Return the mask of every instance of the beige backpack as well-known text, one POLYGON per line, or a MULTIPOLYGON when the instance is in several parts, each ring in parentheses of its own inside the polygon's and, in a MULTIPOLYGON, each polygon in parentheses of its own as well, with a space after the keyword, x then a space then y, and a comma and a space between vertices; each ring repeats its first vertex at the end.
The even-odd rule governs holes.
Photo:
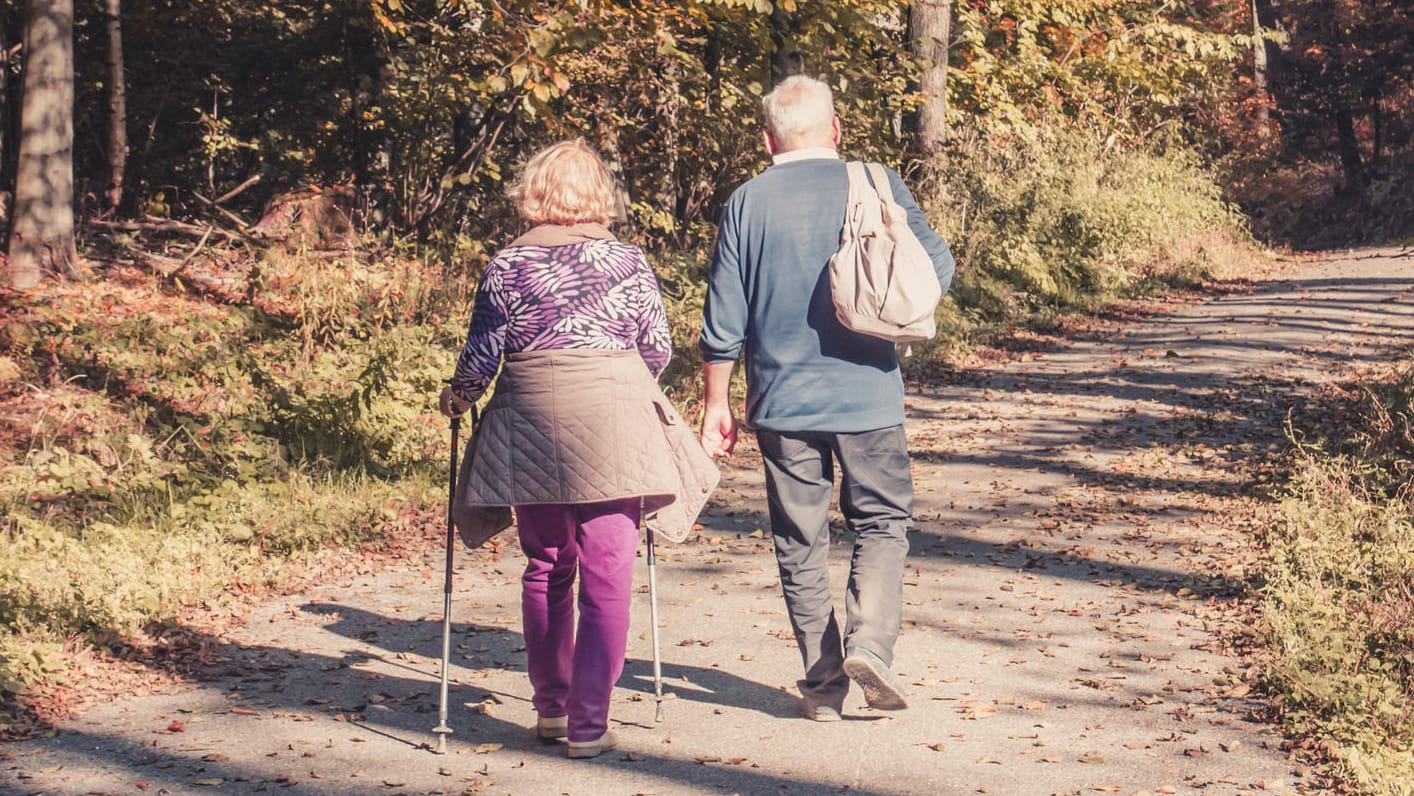
POLYGON ((840 246, 829 262, 831 290, 838 320, 849 330, 900 343, 929 340, 937 334, 934 312, 942 294, 933 261, 908 225, 905 209, 895 202, 886 172, 878 163, 848 162, 849 194, 840 246), (873 182, 872 189, 866 177, 866 168, 873 182))

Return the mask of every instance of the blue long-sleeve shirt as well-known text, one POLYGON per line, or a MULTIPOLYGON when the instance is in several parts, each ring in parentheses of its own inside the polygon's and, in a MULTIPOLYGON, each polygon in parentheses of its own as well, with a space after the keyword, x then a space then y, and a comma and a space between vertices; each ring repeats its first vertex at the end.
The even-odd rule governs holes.
MULTIPOLYGON (((747 384, 746 422, 750 427, 781 431, 861 432, 903 423, 903 386, 894 343, 845 329, 837 320, 830 291, 827 261, 838 250, 849 186, 845 163, 836 157, 810 156, 778 163, 738 188, 723 209, 709 280, 700 346, 705 362, 735 361, 744 350, 747 384)), ((895 200, 907 211, 909 225, 932 258, 944 293, 949 288, 955 265, 946 243, 928 226, 927 219, 895 170, 887 169, 895 200)))

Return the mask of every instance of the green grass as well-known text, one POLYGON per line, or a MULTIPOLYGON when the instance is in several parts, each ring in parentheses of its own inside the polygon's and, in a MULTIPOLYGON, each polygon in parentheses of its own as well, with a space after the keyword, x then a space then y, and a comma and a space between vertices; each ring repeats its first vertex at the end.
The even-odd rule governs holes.
POLYGON ((1414 411, 1414 365, 1411 361, 1402 371, 1347 397, 1327 440, 1318 443, 1302 438, 1300 466, 1273 532, 1264 606, 1265 628, 1272 657, 1268 675, 1291 728, 1316 740, 1337 775, 1362 793, 1389 796, 1414 794, 1414 483, 1410 466, 1414 459, 1414 411))
POLYGON ((276 585, 309 554, 386 544, 391 534, 420 534, 445 495, 446 421, 436 412, 435 397, 451 367, 464 323, 464 282, 437 267, 405 263, 383 267, 269 255, 260 265, 261 283, 243 298, 203 300, 148 276, 122 271, 79 285, 53 285, 12 305, 2 323, 11 346, 3 362, 16 375, 0 392, 0 514, 0 698, 14 714, 21 691, 63 675, 57 651, 109 639, 134 641, 195 605, 212 603, 236 588, 276 585))

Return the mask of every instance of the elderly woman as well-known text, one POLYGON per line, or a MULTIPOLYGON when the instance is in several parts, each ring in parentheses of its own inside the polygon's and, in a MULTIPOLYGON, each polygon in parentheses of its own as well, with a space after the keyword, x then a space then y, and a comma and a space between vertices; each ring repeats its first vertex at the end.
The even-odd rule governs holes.
POLYGON ((633 566, 641 519, 670 540, 683 538, 716 482, 717 472, 655 382, 672 355, 669 330, 654 274, 640 248, 616 240, 605 226, 615 213, 614 184, 602 160, 580 139, 550 145, 530 159, 511 193, 521 215, 534 227, 492 258, 483 276, 474 304, 469 333, 450 386, 440 396, 443 414, 458 416, 482 396, 500 368, 501 374, 459 478, 455 511, 465 540, 476 545, 488 535, 474 514, 481 508, 513 505, 520 543, 528 561, 522 580, 524 636, 539 738, 549 741, 567 737, 569 758, 590 758, 617 745, 607 720, 611 693, 623 667, 629 623, 633 566), (579 573, 577 633, 573 587, 579 573))

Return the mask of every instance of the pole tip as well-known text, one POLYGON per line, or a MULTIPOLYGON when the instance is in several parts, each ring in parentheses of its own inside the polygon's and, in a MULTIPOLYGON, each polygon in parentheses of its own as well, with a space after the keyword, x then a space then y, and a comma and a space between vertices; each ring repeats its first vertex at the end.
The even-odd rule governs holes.
POLYGON ((446 735, 453 731, 444 724, 440 724, 433 732, 437 734, 437 741, 433 749, 434 754, 441 755, 446 754, 446 735))

